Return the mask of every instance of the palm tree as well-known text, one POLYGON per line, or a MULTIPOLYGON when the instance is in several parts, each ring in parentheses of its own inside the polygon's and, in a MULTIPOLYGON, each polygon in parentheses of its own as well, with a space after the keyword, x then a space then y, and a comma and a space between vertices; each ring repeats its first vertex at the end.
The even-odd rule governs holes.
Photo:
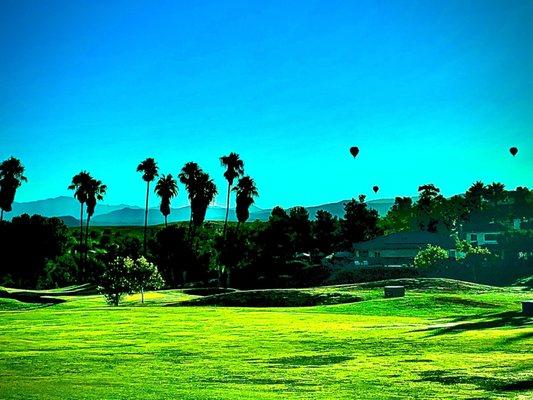
POLYGON ((507 198, 507 193, 506 193, 504 184, 495 182, 485 187, 485 196, 488 201, 495 207, 496 207, 507 198))
POLYGON ((214 199, 218 192, 215 184, 208 174, 202 171, 196 178, 193 196, 191 202, 191 209, 193 226, 197 228, 201 226, 205 219, 206 212, 209 205, 214 199))
POLYGON ((193 211, 192 210, 192 201, 197 190, 197 182, 198 178, 203 172, 197 163, 193 162, 187 162, 184 166, 178 176, 180 181, 185 187, 187 191, 190 205, 190 216, 188 232, 190 237, 192 222, 193 211))
POLYGON ((23 174, 25 169, 20 160, 11 156, 10 158, 0 163, 0 221, 2 221, 4 211, 9 213, 12 209, 12 205, 16 194, 16 190, 21 186, 22 182, 26 182, 27 178, 23 174))
POLYGON ((149 196, 149 188, 150 182, 154 180, 157 175, 158 177, 158 167, 156 161, 152 158, 148 158, 143 161, 137 166, 137 172, 143 172, 142 178, 147 184, 146 194, 145 213, 144 230, 143 251, 146 255, 147 224, 148 218, 149 196))
POLYGON ((465 194, 465 198, 467 203, 467 206, 470 212, 482 210, 483 206, 483 199, 486 193, 486 188, 483 182, 477 181, 467 190, 465 194))
POLYGON ((226 209, 225 219, 223 231, 223 237, 225 238, 226 233, 230 202, 230 194, 234 179, 238 177, 243 175, 244 171, 244 164, 239 155, 233 152, 232 151, 229 155, 220 157, 220 161, 222 166, 226 167, 226 171, 224 172, 224 176, 228 183, 226 209))
POLYGON ((83 207, 87 200, 88 195, 88 188, 89 184, 92 179, 91 175, 86 171, 82 171, 74 176, 71 183, 68 187, 69 190, 74 190, 74 197, 79 201, 80 205, 80 261, 81 259, 82 250, 83 242, 83 207))
POLYGON ((102 183, 102 181, 94 179, 91 179, 88 183, 86 193, 87 194, 86 205, 87 218, 86 222, 85 243, 85 248, 86 252, 85 256, 87 259, 88 245, 88 238, 90 219, 94 213, 97 202, 103 200, 104 195, 106 194, 107 186, 102 183))
POLYGON ((167 174, 160 177, 155 187, 155 193, 161 198, 160 211, 164 215, 165 221, 165 227, 168 227, 167 218, 170 213, 170 204, 173 197, 177 196, 178 192, 177 182, 176 181, 171 174, 167 174))
POLYGON ((258 196, 258 192, 257 188, 253 179, 248 176, 244 176, 239 180, 237 184, 233 189, 236 193, 236 212, 239 225, 247 221, 249 217, 249 208, 254 202, 254 198, 258 196))

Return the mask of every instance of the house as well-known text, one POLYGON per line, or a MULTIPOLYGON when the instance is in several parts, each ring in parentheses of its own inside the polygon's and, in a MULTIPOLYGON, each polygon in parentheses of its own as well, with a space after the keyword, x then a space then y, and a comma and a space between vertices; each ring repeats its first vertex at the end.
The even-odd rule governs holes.
POLYGON ((468 223, 462 226, 462 237, 474 246, 482 246, 489 247, 498 245, 498 238, 507 230, 503 224, 495 222, 479 222, 477 223, 468 223))
POLYGON ((355 243, 353 249, 355 260, 362 262, 366 261, 368 265, 394 266, 411 265, 417 253, 428 245, 437 245, 448 251, 451 258, 455 258, 455 242, 450 236, 422 231, 404 232, 396 233, 376 238, 368 241, 355 243))

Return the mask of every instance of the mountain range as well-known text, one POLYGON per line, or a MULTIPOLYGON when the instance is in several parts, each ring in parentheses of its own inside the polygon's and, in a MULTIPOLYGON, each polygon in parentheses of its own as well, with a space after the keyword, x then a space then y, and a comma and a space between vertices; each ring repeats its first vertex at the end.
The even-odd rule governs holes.
MULTIPOLYGON (((48 217, 59 217, 69 226, 75 226, 79 225, 80 204, 75 198, 66 196, 26 202, 13 202, 13 211, 5 214, 6 219, 25 214, 38 214, 48 217)), ((144 220, 144 208, 124 204, 112 205, 102 203, 97 205, 91 223, 96 226, 133 226, 142 225, 144 220)), ((342 217, 344 213, 344 205, 348 200, 324 204, 315 206, 305 207, 308 211, 312 220, 318 210, 325 210, 338 217, 342 217)), ((171 213, 168 218, 168 222, 188 221, 190 214, 190 206, 183 206, 171 209, 171 213)), ((368 206, 377 210, 380 215, 384 215, 394 203, 394 199, 379 199, 367 201, 368 206)), ((225 216, 225 208, 220 206, 209 206, 206 216, 206 220, 223 221, 225 216)), ((250 209, 250 221, 259 220, 264 221, 268 219, 272 209, 262 209, 253 205, 250 209)), ((149 208, 149 225, 155 225, 164 223, 164 219, 158 208, 149 208)), ((235 209, 230 209, 229 216, 229 221, 236 221, 235 209)))

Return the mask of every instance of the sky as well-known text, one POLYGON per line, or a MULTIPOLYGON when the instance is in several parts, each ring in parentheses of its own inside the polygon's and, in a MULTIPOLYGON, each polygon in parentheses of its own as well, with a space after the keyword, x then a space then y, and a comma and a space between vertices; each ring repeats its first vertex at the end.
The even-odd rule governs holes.
MULTIPOLYGON (((475 180, 504 182, 508 188, 533 184, 533 1, 309 1, 129 1, 95 0, 35 1, 1 0, 0 9, 0 160, 14 155, 25 163, 28 182, 18 190, 16 201, 28 201, 70 194, 67 187, 73 174, 86 169, 109 186, 105 203, 143 205, 145 185, 135 167, 146 157, 155 157, 162 172, 176 174, 187 161, 195 161, 214 178, 219 190, 216 204, 223 204, 226 188, 219 157, 235 150, 245 162, 245 172, 256 180, 260 194, 258 207, 314 205, 348 199, 364 193, 371 199, 415 194, 420 184, 435 183, 446 196, 464 192, 475 180), (350 146, 358 146, 361 152, 354 160, 349 153, 350 146), (509 154, 511 145, 519 148, 516 158, 509 154), (371 192, 374 185, 381 187, 378 195, 371 192)), ((185 190, 181 187, 175 206, 187 204, 185 190)))

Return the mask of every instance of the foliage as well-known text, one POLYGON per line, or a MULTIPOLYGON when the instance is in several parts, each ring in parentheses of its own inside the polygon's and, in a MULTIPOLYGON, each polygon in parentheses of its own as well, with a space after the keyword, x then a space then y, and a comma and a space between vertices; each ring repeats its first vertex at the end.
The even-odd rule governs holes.
POLYGON ((147 290, 159 289, 165 284, 156 266, 152 263, 148 261, 142 256, 137 259, 132 259, 128 257, 124 259, 133 290, 141 292, 141 302, 144 303, 144 291, 147 290))
POLYGON ((418 252, 414 259, 414 265, 418 268, 422 269, 426 269, 440 265, 446 260, 448 259, 448 252, 444 249, 439 246, 433 245, 427 245, 426 247, 418 252))
POLYGON ((127 257, 125 258, 119 257, 105 265, 105 268, 98 281, 98 289, 104 296, 110 305, 118 306, 121 299, 124 295, 133 293, 134 289, 130 275, 131 262, 126 262, 126 260, 133 261, 127 257))
POLYGON ((382 231, 378 225, 379 218, 376 210, 369 209, 365 201, 365 196, 361 195, 358 200, 353 199, 344 205, 345 213, 344 218, 341 222, 343 244, 345 248, 350 248, 353 243, 370 240, 382 234, 382 231))
POLYGON ((339 241, 340 235, 340 225, 338 219, 328 212, 323 210, 317 210, 315 221, 312 226, 314 241, 314 245, 318 250, 320 252, 324 254, 329 254, 333 252, 339 241))
POLYGON ((0 253, 2 257, 0 264, 0 279, 8 274, 17 287, 31 288, 36 286, 37 282, 44 272, 47 262, 66 253, 70 238, 68 233, 68 229, 59 218, 47 218, 37 215, 30 216, 25 214, 18 217, 14 217, 11 222, 4 221, 0 223, 0 253))
POLYGON ((244 176, 239 180, 237 184, 232 190, 236 192, 236 215, 239 223, 243 223, 247 221, 249 217, 249 207, 255 202, 254 198, 259 195, 258 190, 253 179, 248 176, 244 176))
POLYGON ((165 218, 165 225, 167 225, 167 218, 171 211, 170 207, 172 198, 178 195, 178 190, 177 183, 171 174, 167 175, 162 175, 159 179, 156 185, 154 190, 157 195, 161 198, 160 209, 161 212, 165 218))
POLYGON ((14 201, 17 189, 21 186, 22 182, 26 182, 27 178, 23 175, 25 169, 20 160, 14 157, 10 157, 0 163, 0 210, 1 208, 0 220, 3 220, 3 212, 8 212, 12 210, 12 205, 14 201))

